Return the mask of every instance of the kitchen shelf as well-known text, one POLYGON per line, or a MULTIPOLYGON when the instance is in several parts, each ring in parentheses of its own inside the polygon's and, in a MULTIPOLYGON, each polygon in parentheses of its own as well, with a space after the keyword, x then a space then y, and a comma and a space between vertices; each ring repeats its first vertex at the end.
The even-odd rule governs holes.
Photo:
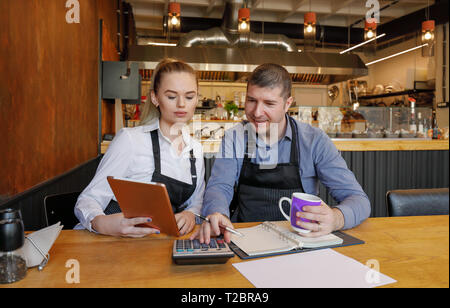
POLYGON ((407 90, 395 92, 381 94, 373 95, 367 95, 358 97, 359 100, 372 99, 389 97, 396 96, 404 95, 408 95, 420 93, 430 92, 434 92, 436 90, 432 89, 414 89, 410 90, 407 90))

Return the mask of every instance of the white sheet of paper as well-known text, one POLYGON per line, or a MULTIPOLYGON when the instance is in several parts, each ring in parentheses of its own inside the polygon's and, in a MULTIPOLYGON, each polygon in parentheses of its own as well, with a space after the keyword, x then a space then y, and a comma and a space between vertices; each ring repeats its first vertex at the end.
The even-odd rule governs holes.
POLYGON ((292 254, 232 264, 236 269, 257 288, 370 288, 397 282, 395 280, 366 266, 355 260, 339 253, 331 249, 323 249, 308 252, 292 254))

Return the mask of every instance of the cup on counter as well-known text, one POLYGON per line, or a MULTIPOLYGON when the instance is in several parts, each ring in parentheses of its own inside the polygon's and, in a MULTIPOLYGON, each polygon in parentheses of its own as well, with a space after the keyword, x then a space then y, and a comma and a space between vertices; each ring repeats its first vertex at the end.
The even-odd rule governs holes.
POLYGON ((282 197, 279 201, 279 207, 282 214, 286 219, 286 220, 290 221, 291 226, 296 232, 303 233, 308 233, 311 231, 302 228, 297 225, 297 222, 300 220, 304 222, 312 222, 308 219, 302 218, 296 216, 296 212, 303 212, 303 206, 320 206, 322 202, 320 198, 314 195, 303 193, 293 193, 291 199, 286 197, 282 197), (283 200, 289 202, 290 206, 290 215, 287 215, 284 211, 282 207, 283 200))

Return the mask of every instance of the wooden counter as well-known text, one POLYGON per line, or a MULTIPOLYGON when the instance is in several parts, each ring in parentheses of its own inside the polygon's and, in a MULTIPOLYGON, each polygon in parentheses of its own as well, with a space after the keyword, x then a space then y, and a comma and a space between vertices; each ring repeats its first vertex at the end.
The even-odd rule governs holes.
MULTIPOLYGON (((339 151, 414 151, 437 150, 449 150, 449 140, 442 140, 420 139, 421 138, 413 139, 404 139, 400 138, 392 139, 382 138, 384 139, 331 139, 334 143, 339 151)), ((218 153, 221 141, 211 141, 206 140, 202 141, 204 153, 218 153)), ((104 154, 110 142, 108 141, 103 141, 101 145, 101 153, 104 154)))
MULTIPOLYGON (((253 287, 251 283, 234 268, 232 263, 243 262, 237 255, 224 264, 202 265, 177 265, 173 263, 171 256, 172 245, 175 238, 164 235, 152 235, 141 239, 119 238, 99 235, 83 230, 68 230, 60 234, 50 251, 50 261, 41 273, 35 268, 29 269, 24 280, 8 285, 0 285, 0 288, 35 287, 168 287, 189 288, 240 288, 253 287), (66 263, 73 258, 79 263, 79 283, 69 284, 66 280, 74 266, 66 263)), ((336 251, 366 265, 367 260, 378 260, 380 267, 380 272, 396 280, 397 283, 385 285, 389 288, 404 287, 449 287, 449 215, 437 216, 370 218, 359 226, 345 232, 366 242, 361 245, 335 248, 336 251)), ((239 228, 253 225, 257 223, 235 224, 239 228)))
POLYGON ((433 150, 449 150, 449 140, 437 140, 416 138, 412 139, 406 139, 398 138, 390 139, 386 138, 378 139, 332 139, 334 143, 339 151, 410 151, 433 150))

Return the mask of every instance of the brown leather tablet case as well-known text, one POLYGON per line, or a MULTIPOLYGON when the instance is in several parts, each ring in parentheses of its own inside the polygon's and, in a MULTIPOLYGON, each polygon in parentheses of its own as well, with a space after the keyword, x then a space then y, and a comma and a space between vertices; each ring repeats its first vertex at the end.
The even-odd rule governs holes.
POLYGON ((178 237, 179 232, 166 188, 164 184, 158 183, 145 183, 130 181, 122 179, 116 179, 108 175, 107 179, 112 190, 120 206, 125 218, 146 217, 152 218, 152 222, 139 225, 158 229, 162 233, 178 237))

